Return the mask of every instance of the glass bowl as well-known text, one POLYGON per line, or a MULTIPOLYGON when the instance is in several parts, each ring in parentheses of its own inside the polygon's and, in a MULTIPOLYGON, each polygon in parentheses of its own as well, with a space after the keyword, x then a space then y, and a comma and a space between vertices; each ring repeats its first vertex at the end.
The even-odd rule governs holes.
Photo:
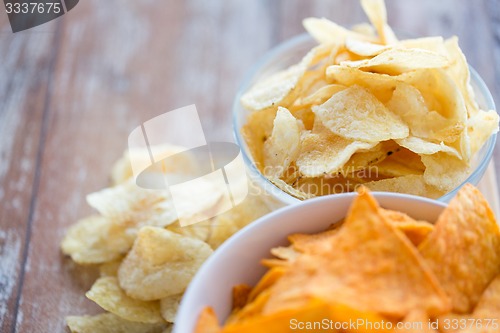
MULTIPOLYGON (((233 128, 236 141, 241 148, 243 158, 248 170, 249 176, 253 185, 262 190, 276 200, 276 206, 293 204, 301 201, 278 188, 267 179, 257 168, 246 143, 241 134, 241 129, 251 111, 246 110, 240 103, 240 98, 253 84, 270 75, 299 62, 306 53, 317 44, 308 34, 302 34, 286 41, 270 51, 247 73, 233 103, 233 128)), ((461 187, 467 183, 477 185, 490 162, 496 141, 496 134, 493 134, 471 160, 471 171, 465 181, 448 193, 437 199, 444 202, 449 202, 456 194, 461 187)), ((477 101, 481 109, 488 110, 496 110, 493 98, 488 88, 480 76, 473 68, 469 66, 471 77, 471 84, 476 96, 477 101)))

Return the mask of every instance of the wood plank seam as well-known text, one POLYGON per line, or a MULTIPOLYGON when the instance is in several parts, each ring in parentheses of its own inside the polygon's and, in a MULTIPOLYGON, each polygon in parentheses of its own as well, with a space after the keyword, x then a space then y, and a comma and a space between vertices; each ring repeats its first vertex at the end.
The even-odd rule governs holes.
POLYGON ((42 124, 40 134, 40 139, 35 164, 35 173, 32 187, 31 196, 24 247, 22 251, 19 279, 19 284, 16 293, 16 299, 12 318, 11 333, 17 333, 17 320, 22 292, 24 283, 24 279, 26 271, 26 267, 29 250, 34 213, 40 181, 41 171, 40 167, 43 159, 43 155, 45 146, 45 142, 49 125, 49 110, 54 74, 61 43, 62 29, 62 21, 57 22, 54 38, 54 50, 53 48, 49 68, 48 81, 42 116, 42 124))

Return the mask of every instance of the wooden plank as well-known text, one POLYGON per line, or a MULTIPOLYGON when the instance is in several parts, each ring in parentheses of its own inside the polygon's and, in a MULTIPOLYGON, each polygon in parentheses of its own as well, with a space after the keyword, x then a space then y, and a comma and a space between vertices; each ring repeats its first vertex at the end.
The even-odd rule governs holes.
MULTIPOLYGON (((40 189, 35 205, 33 228, 17 325, 18 332, 64 332, 64 316, 93 313, 101 311, 83 296, 95 277, 95 271, 77 267, 60 254, 59 244, 68 226, 91 212, 85 201, 85 194, 105 187, 108 183, 108 173, 113 163, 125 149, 129 132, 147 119, 178 107, 196 103, 210 140, 222 140, 231 138, 230 111, 233 98, 244 73, 272 44, 269 30, 272 24, 265 4, 251 1, 219 2, 204 2, 112 0, 105 1, 89 0, 83 1, 63 18, 61 45, 52 86, 46 145, 41 166, 40 189)), ((173 123, 167 130, 177 130, 173 123)))
POLYGON ((15 319, 18 307, 18 297, 24 272, 23 266, 26 256, 26 240, 29 240, 32 205, 32 195, 36 190, 39 177, 37 170, 43 142, 43 120, 46 110, 47 83, 51 74, 50 67, 54 55, 55 25, 51 24, 30 31, 13 34, 8 23, 7 16, 4 11, 0 16, 0 98, 0 265, 0 332, 9 332, 14 329, 15 319))

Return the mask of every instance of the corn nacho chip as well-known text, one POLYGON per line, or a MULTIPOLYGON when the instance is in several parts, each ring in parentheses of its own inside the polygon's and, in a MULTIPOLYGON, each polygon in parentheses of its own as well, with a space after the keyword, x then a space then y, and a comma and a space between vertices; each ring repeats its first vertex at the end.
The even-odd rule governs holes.
POLYGON ((132 249, 124 259, 118 271, 118 277, 120 285, 129 296, 145 301, 156 300, 179 294, 183 292, 199 267, 212 252, 209 245, 197 239, 186 237, 167 230, 155 227, 144 227, 140 231, 132 249))
POLYGON ((480 192, 471 185, 467 184, 459 192, 439 218, 432 233, 419 247, 420 252, 428 265, 436 275, 447 294, 451 297, 454 311, 458 313, 466 313, 471 312, 486 287, 500 271, 500 233, 491 209, 480 192))
POLYGON ((424 264, 413 245, 389 225, 373 198, 366 191, 360 193, 354 202, 342 227, 335 236, 335 240, 325 249, 318 249, 319 255, 305 254, 296 259, 282 277, 269 289, 271 295, 263 310, 263 314, 269 314, 301 304, 312 297, 318 297, 326 301, 345 304, 361 311, 372 311, 395 318, 403 316, 414 309, 423 308, 433 315, 444 313, 450 309, 449 300, 442 290, 433 274, 424 264), (377 265, 365 265, 366 262, 377 262, 377 265))
POLYGON ((500 275, 497 275, 482 294, 475 308, 473 313, 475 317, 492 318, 500 318, 500 275))
POLYGON ((200 314, 195 328, 194 333, 221 333, 222 331, 219 325, 218 320, 213 309, 207 306, 200 314))
POLYGON ((148 302, 134 299, 126 295, 119 285, 117 277, 101 277, 95 282, 90 290, 86 293, 86 297, 93 301, 106 310, 120 317, 129 321, 152 324, 160 323, 164 322, 160 314, 160 305, 158 301, 152 301, 148 302))
POLYGON ((69 328, 72 333, 161 333, 168 329, 169 325, 164 323, 142 323, 130 321, 124 319, 111 313, 104 313, 94 316, 70 316, 66 317, 66 322, 69 328))

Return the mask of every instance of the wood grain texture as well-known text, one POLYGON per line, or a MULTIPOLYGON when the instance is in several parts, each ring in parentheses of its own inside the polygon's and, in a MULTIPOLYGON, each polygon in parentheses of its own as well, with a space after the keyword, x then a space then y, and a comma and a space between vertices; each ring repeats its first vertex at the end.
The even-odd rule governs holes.
MULTIPOLYGON (((167 111, 196 103, 208 140, 232 140, 231 107, 234 96, 247 70, 276 44, 302 32, 301 20, 309 16, 327 17, 346 26, 366 21, 358 2, 351 0, 189 0, 183 1, 85 0, 62 18, 29 32, 13 35, 7 26, 5 13, 0 15, 0 112, 0 332, 64 332, 64 315, 94 313, 101 311, 83 296, 97 274, 95 270, 77 267, 59 253, 59 243, 69 225, 91 212, 85 201, 85 195, 107 185, 110 167, 126 147, 128 133, 142 122, 167 111)), ((496 100, 500 104, 500 62, 500 29, 499 0, 387 0, 390 22, 396 30, 417 35, 457 35, 468 59, 486 81, 496 100)), ((500 154, 495 152, 496 166, 500 167, 500 154)), ((168 131, 180 131, 174 125, 168 131)))

